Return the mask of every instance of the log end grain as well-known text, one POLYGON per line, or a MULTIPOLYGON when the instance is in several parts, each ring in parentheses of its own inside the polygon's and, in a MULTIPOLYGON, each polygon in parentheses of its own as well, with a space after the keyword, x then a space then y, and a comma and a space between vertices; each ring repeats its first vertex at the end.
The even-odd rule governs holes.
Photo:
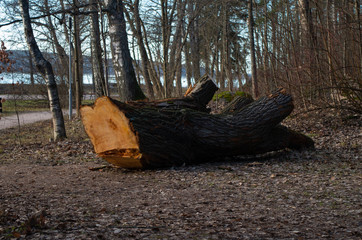
POLYGON ((138 168, 142 167, 141 161, 142 155, 139 151, 139 146, 137 137, 133 131, 128 119, 122 111, 114 104, 110 98, 106 97, 102 97, 97 99, 93 106, 81 106, 81 115, 85 130, 89 137, 94 147, 95 152, 100 156, 112 164, 120 167, 131 168, 138 168))

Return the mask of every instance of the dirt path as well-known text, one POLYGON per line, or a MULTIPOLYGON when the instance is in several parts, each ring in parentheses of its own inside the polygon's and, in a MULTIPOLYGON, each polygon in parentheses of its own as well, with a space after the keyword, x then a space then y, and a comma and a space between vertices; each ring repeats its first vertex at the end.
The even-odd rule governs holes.
MULTIPOLYGON (((9 128, 16 127, 20 124, 20 126, 40 121, 45 120, 51 119, 52 117, 51 113, 48 111, 43 111, 41 112, 37 112, 21 113, 17 116, 18 115, 1 116, 0 123, 0 130, 3 129, 9 128)), ((63 116, 68 115, 68 111, 64 109, 63 113, 65 115, 63 116)), ((73 113, 75 113, 75 110, 73 110, 73 113)))
POLYGON ((17 116, 17 115, 2 116, 0 120, 0 130, 3 129, 14 127, 18 126, 19 123, 21 126, 25 124, 33 123, 39 121, 51 119, 51 113, 49 112, 43 111, 45 112, 40 112, 22 113, 17 116), (19 120, 18 118, 19 115, 19 120))

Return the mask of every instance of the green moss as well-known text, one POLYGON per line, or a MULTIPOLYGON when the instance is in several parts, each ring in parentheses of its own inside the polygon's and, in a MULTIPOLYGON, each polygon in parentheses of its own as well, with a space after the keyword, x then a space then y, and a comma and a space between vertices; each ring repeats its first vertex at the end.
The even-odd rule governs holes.
POLYGON ((216 100, 224 99, 229 102, 233 99, 232 93, 227 91, 223 91, 225 92, 216 93, 213 97, 214 102, 216 100))
POLYGON ((235 94, 235 96, 250 97, 250 98, 253 97, 249 94, 245 92, 241 91, 237 91, 235 94))
POLYGON ((82 100, 82 105, 90 105, 94 104, 95 101, 93 100, 82 100))

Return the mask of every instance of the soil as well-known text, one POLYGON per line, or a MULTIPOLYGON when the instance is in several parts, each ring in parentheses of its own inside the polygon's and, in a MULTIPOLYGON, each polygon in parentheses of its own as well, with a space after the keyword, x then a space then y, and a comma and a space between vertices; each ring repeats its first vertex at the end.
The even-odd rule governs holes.
POLYGON ((308 135, 316 141, 316 150, 298 152, 286 151, 257 156, 245 156, 207 164, 166 169, 135 171, 113 168, 95 154, 78 118, 66 123, 68 139, 54 143, 51 138, 51 121, 46 121, 11 129, 0 129, 0 239, 216 239, 362 239, 362 214, 361 161, 362 127, 360 115, 344 114, 340 116, 334 111, 319 111, 289 117, 282 123, 308 135))

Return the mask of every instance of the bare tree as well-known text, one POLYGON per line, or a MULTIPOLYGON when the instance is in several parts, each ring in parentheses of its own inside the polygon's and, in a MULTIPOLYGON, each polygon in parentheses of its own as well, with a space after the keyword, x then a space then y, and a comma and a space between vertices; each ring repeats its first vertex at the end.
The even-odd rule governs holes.
POLYGON ((99 27, 98 6, 96 0, 90 0, 90 4, 92 4, 91 9, 93 10, 90 15, 91 25, 91 32, 92 58, 91 60, 92 64, 92 68, 94 77, 95 93, 97 97, 108 95, 105 78, 102 57, 102 51, 101 44, 99 27))
POLYGON ((256 64, 255 52, 254 35, 254 28, 253 9, 253 0, 249 0, 248 5, 248 14, 249 12, 248 19, 249 36, 250 46, 250 56, 251 60, 252 80, 252 89, 253 97, 256 98, 257 98, 259 94, 258 85, 257 73, 256 64))
POLYGON ((135 0, 133 4, 129 6, 134 15, 133 20, 130 15, 126 10, 125 12, 127 19, 129 22, 132 30, 137 40, 138 47, 140 52, 142 68, 142 74, 145 81, 147 95, 150 100, 154 99, 154 90, 152 85, 152 81, 156 90, 157 95, 162 95, 160 86, 155 79, 155 74, 153 69, 152 69, 144 42, 144 38, 142 32, 142 21, 140 17, 139 8, 139 0, 135 0))
POLYGON ((35 60, 36 66, 38 70, 44 77, 46 81, 48 91, 48 95, 50 103, 50 109, 52 113, 53 117, 54 140, 57 140, 65 138, 66 134, 63 115, 60 104, 57 87, 52 67, 50 63, 45 59, 40 51, 35 39, 32 28, 31 23, 29 11, 29 4, 28 0, 19 0, 20 9, 23 21, 25 37, 30 51, 32 56, 35 60))
POLYGON ((200 78, 200 54, 199 52, 200 48, 199 27, 199 13, 198 15, 200 4, 198 1, 194 1, 190 0, 188 3, 188 9, 189 19, 191 20, 189 33, 190 41, 190 45, 192 62, 193 76, 195 80, 195 81, 200 78))
POLYGON ((114 69, 116 77, 120 91, 120 97, 122 101, 136 100, 146 98, 137 82, 128 45, 126 27, 123 10, 123 1, 119 0, 106 0, 105 3, 109 25, 109 33, 111 41, 111 47, 113 62, 114 69))

